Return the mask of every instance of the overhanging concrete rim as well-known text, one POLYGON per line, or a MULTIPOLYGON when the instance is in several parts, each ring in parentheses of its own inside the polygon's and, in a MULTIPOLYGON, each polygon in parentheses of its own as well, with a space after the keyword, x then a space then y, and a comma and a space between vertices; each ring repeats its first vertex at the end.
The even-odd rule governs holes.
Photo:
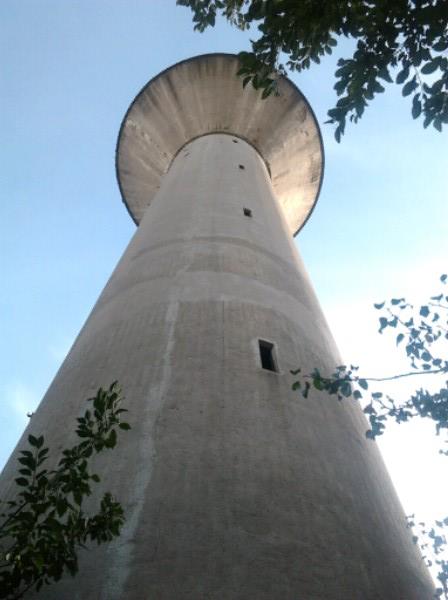
MULTIPOLYGON (((235 59, 239 59, 237 54, 221 52, 217 52, 198 55, 179 61, 160 72, 148 81, 139 91, 129 106, 122 120, 120 127, 115 149, 115 168, 117 180, 122 200, 129 214, 136 225, 138 226, 139 222, 135 216, 126 198, 120 176, 118 161, 119 157, 119 148, 124 129, 128 118, 133 109, 147 89, 156 81, 170 71, 182 65, 210 58, 219 57, 235 59)), ((295 83, 288 78, 281 75, 278 77, 292 88, 297 95, 301 97, 313 121, 317 134, 320 151, 320 171, 319 180, 316 193, 313 202, 309 208, 305 218, 293 234, 295 237, 308 221, 315 207, 321 191, 323 181, 325 166, 325 156, 321 131, 315 114, 308 100, 295 83)), ((238 137, 253 146, 268 167, 268 171, 270 174, 270 165, 258 147, 239 133, 226 131, 221 132, 217 131, 212 131, 195 136, 193 136, 182 144, 182 148, 195 139, 204 135, 215 133, 224 133, 238 137)), ((172 157, 170 163, 176 154, 180 151, 181 146, 172 157)))

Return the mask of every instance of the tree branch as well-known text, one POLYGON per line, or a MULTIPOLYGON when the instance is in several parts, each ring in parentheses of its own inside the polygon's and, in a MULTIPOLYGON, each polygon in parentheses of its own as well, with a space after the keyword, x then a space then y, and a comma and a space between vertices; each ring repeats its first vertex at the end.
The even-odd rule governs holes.
POLYGON ((392 376, 379 378, 369 377, 363 377, 361 378, 367 381, 376 381, 378 382, 395 380, 401 378, 417 375, 423 375, 434 374, 447 373, 446 369, 443 368, 434 370, 417 371, 413 371, 392 376))

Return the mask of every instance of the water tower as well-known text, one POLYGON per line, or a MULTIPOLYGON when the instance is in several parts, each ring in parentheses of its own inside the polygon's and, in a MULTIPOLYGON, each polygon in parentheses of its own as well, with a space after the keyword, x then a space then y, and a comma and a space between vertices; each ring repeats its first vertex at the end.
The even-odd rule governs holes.
MULTIPOLYGON (((116 160, 118 180, 124 203, 139 227, 32 420, 32 432, 43 432, 51 447, 64 447, 89 394, 117 379, 124 389, 132 431, 122 436, 117 449, 101 458, 102 490, 110 489, 125 508, 127 520, 121 537, 109 545, 83 553, 78 576, 42 590, 38 597, 55 600, 429 600, 434 592, 431 581, 406 527, 404 514, 376 446, 365 438, 366 422, 359 406, 323 396, 305 400, 291 390, 291 369, 331 371, 341 360, 292 238, 309 217, 318 196, 323 171, 323 146, 314 114, 300 91, 287 78, 279 78, 278 95, 262 100, 259 93, 236 77, 239 62, 234 55, 216 54, 192 58, 171 67, 150 81, 131 104, 120 129, 116 160)), ((3 473, 3 490, 16 474, 14 456, 3 473)), ((328 250, 333 240, 321 240, 328 250)))

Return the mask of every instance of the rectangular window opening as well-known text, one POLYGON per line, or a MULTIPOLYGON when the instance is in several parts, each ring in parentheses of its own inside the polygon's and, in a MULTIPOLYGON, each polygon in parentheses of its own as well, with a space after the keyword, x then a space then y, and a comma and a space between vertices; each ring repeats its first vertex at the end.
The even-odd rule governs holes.
POLYGON ((273 344, 264 340, 259 340, 259 347, 261 363, 262 368, 269 371, 278 372, 277 363, 275 357, 274 348, 273 344))

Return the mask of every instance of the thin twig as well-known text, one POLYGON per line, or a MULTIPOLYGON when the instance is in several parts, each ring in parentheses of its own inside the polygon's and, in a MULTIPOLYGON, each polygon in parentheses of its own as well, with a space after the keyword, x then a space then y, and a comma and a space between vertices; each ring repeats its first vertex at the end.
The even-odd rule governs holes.
POLYGON ((369 377, 365 377, 359 378, 368 381, 375 381, 380 382, 385 381, 389 381, 405 377, 416 375, 423 375, 443 373, 447 373, 445 368, 435 370, 415 371, 400 374, 388 377, 379 378, 369 377))

